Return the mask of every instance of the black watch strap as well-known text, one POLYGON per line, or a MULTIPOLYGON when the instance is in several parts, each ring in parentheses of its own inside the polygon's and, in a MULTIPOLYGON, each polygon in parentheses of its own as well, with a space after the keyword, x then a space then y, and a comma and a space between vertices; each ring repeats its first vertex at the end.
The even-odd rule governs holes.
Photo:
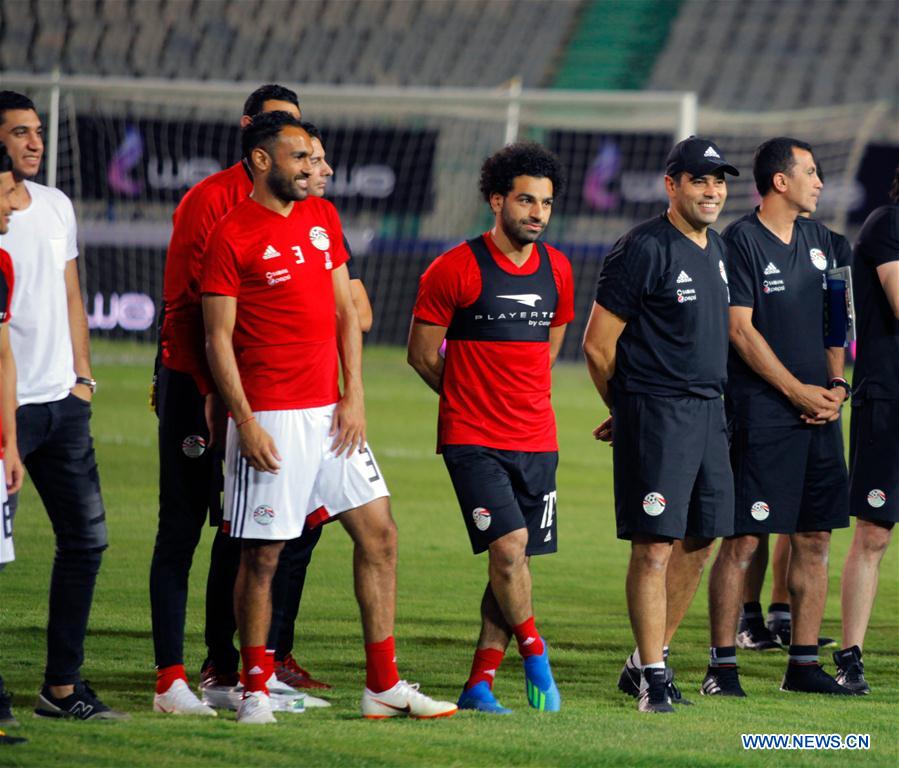
POLYGON ((833 389, 837 387, 842 387, 845 389, 847 398, 851 397, 852 393, 851 387, 848 382, 844 379, 837 377, 830 380, 829 388, 833 389))
POLYGON ((95 379, 81 376, 76 376, 76 384, 80 384, 88 387, 93 394, 96 391, 97 383, 95 379))

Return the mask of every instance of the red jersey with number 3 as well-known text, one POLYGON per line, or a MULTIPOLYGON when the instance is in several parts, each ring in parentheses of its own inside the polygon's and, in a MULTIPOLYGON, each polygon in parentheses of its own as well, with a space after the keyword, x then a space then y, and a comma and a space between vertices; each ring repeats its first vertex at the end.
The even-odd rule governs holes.
POLYGON ((549 246, 534 246, 526 262, 518 267, 497 248, 489 232, 477 239, 463 243, 438 257, 422 276, 414 312, 416 319, 447 327, 447 343, 439 409, 438 446, 468 444, 506 450, 537 452, 558 450, 555 420, 551 402, 551 376, 549 352, 549 328, 569 323, 574 317, 573 281, 570 263, 563 253, 549 246))
POLYGON ((289 215, 283 216, 249 198, 239 204, 214 228, 205 253, 201 281, 201 293, 236 297, 237 307, 233 344, 243 387, 253 411, 302 409, 332 404, 339 400, 336 313, 331 272, 348 261, 339 217, 332 203, 312 196, 300 204, 295 202, 289 215))
MULTIPOLYGON (((14 269, 10 255, 4 250, 0 248, 0 323, 7 323, 11 318, 11 306, 13 294, 14 282, 14 269)), ((4 455, 2 445, 0 442, 0 460, 4 455)), ((2 418, 0 418, 0 430, 2 430, 2 418)))

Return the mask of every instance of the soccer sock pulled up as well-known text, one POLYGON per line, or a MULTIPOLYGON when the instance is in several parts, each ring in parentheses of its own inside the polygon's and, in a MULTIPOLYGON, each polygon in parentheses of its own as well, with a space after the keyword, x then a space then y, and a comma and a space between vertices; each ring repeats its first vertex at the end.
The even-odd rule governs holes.
POLYGON ((396 664, 395 641, 392 635, 381 641, 365 644, 366 664, 366 687, 371 691, 377 693, 383 692, 395 686, 400 680, 396 664))
POLYGON ((260 691, 268 693, 266 682, 272 676, 269 667, 269 661, 272 657, 268 656, 265 646, 245 646, 240 649, 242 664, 241 680, 246 692, 260 691))
POLYGON ((519 652, 523 658, 542 655, 544 651, 544 644, 536 629, 535 620, 533 615, 526 620, 512 629, 517 641, 519 652))
POLYGON ((162 694, 168 691, 171 686, 175 681, 180 679, 187 682, 187 677, 185 668, 183 664, 178 664, 156 669, 157 680, 156 683, 156 694, 162 694))
POLYGON ((467 690, 481 682, 486 682, 491 689, 497 672, 504 658, 505 652, 501 650, 490 648, 484 649, 477 649, 474 655, 470 675, 464 687, 467 690))

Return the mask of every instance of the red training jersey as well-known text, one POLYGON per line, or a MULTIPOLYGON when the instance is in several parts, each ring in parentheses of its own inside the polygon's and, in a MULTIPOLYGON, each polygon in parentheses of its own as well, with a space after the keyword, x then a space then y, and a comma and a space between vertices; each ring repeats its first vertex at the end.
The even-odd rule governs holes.
POLYGON ((205 354, 205 335, 202 314, 200 284, 202 262, 208 239, 214 227, 223 217, 252 192, 253 184, 242 162, 238 163, 203 180, 190 189, 181 201, 173 214, 173 230, 166 258, 163 293, 165 302, 165 314, 161 331, 162 363, 168 368, 193 375, 199 389, 205 395, 214 389, 205 354))
POLYGON ((238 204, 214 229, 205 252, 200 286, 202 293, 232 296, 238 301, 233 344, 243 388, 253 411, 301 409, 333 404, 339 399, 336 314, 331 271, 348 261, 339 217, 332 203, 312 197, 293 206, 289 216, 283 216, 249 198, 238 204))
MULTIPOLYGON (((7 323, 11 318, 11 306, 13 294, 14 282, 14 269, 10 255, 0 247, 0 323, 7 323)), ((0 440, 0 460, 4 457, 2 442, 0 440)), ((2 411, 0 411, 0 431, 2 431, 2 411)))
MULTIPOLYGON (((470 444, 500 449, 534 452, 558 450, 555 421, 551 403, 551 374, 548 342, 530 341, 448 340, 439 405, 438 452, 446 444, 470 444)), ((471 247, 464 242, 436 258, 421 278, 414 314, 417 319, 450 328, 459 310, 473 305, 482 294, 482 273, 471 247)), ((570 264, 564 253, 546 245, 557 296, 554 308, 537 306, 540 297, 529 293, 490 297, 507 300, 512 314, 547 316, 550 327, 568 324, 574 317, 573 277, 570 264)), ((484 239, 494 263, 502 272, 514 277, 536 276, 541 265, 541 257, 536 245, 525 263, 519 268, 499 250, 487 232, 484 239)))

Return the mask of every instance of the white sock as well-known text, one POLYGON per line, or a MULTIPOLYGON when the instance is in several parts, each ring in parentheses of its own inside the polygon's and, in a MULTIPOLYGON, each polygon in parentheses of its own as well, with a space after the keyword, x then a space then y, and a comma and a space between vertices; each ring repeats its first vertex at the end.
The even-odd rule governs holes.
POLYGON ((664 661, 660 662, 657 662, 641 666, 641 678, 640 691, 645 690, 648 686, 645 674, 643 674, 644 670, 649 669, 665 669, 665 662, 664 661))

